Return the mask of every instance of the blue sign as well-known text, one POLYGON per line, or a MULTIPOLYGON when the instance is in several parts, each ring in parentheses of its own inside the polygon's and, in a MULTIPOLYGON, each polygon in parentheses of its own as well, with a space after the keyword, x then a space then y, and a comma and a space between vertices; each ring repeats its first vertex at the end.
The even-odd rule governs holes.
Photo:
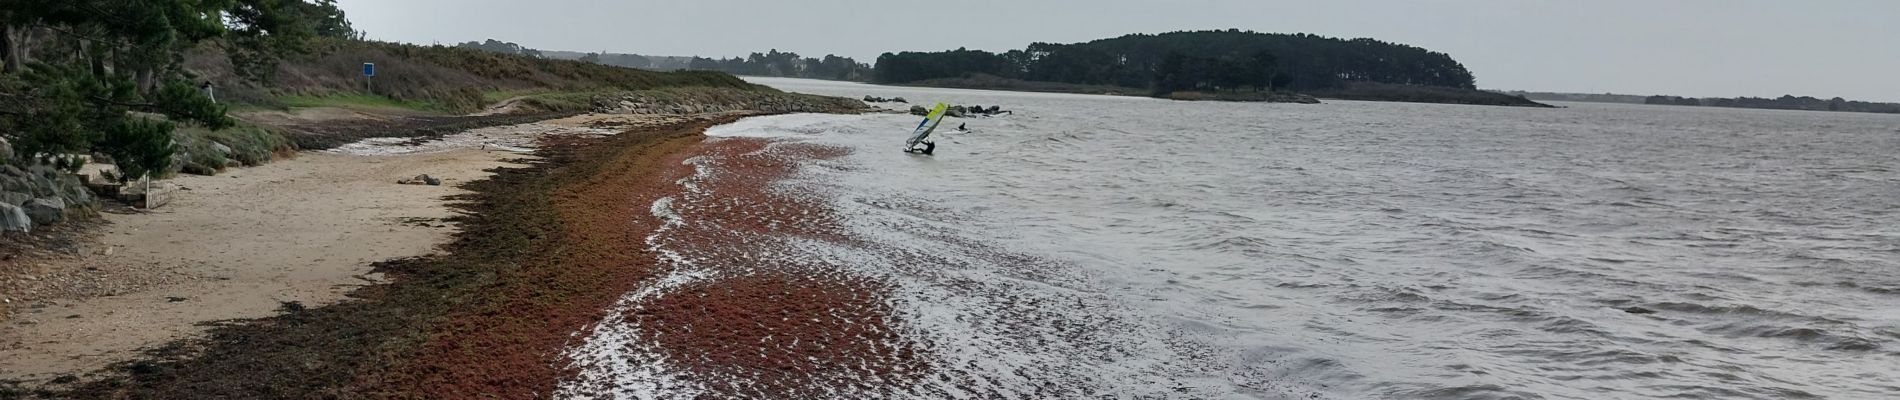
POLYGON ((363 74, 367 77, 371 77, 375 76, 375 63, 363 63, 363 74))

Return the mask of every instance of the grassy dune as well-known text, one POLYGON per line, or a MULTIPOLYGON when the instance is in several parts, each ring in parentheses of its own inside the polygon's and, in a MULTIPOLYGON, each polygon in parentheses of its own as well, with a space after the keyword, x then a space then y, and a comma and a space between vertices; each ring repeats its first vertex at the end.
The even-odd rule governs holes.
POLYGON ((337 108, 397 117, 392 121, 327 121, 287 124, 280 121, 261 121, 226 130, 181 129, 174 135, 181 148, 171 173, 214 174, 227 167, 256 165, 293 150, 327 148, 365 137, 434 135, 444 132, 592 111, 598 97, 629 92, 654 93, 680 98, 761 94, 776 97, 784 94, 724 73, 703 71, 657 72, 565 60, 540 59, 450 47, 347 40, 321 40, 314 43, 307 54, 280 61, 267 76, 242 76, 219 45, 207 44, 188 52, 184 66, 188 75, 213 84, 219 99, 241 114, 251 112, 290 111, 317 108, 337 108), (519 106, 509 109, 511 115, 463 116, 507 100, 517 100, 519 106), (378 74, 366 90, 361 67, 364 62, 377 63, 378 74))
POLYGON ((703 71, 656 72, 565 60, 539 59, 450 47, 347 40, 326 40, 317 42, 308 54, 283 61, 267 77, 241 77, 219 46, 204 46, 187 54, 186 69, 195 76, 216 84, 221 97, 231 102, 273 108, 335 104, 385 106, 448 112, 473 112, 512 93, 594 92, 685 87, 724 88, 771 91, 724 73, 703 71), (361 70, 363 63, 377 63, 377 74, 367 92, 361 70))

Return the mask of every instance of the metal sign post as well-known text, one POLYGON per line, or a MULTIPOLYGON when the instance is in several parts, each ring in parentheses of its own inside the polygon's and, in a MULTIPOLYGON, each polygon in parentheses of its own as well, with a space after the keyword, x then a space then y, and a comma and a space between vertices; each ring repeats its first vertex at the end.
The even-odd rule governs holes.
POLYGON ((365 77, 365 84, 366 92, 374 94, 371 84, 371 80, 375 75, 375 63, 363 63, 363 74, 365 77))

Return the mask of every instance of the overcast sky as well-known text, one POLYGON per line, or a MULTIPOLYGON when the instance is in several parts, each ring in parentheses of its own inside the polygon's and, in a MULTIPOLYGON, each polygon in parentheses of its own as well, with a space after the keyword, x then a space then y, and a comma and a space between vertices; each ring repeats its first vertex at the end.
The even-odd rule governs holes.
POLYGON ((1474 71, 1482 88, 1702 96, 1775 96, 1789 94, 1900 102, 1900 0, 1185 0, 954 0, 948 1, 738 0, 339 0, 353 22, 373 39, 429 44, 494 38, 540 49, 724 57, 774 49, 815 56, 833 53, 871 63, 880 52, 968 48, 995 51, 1019 49, 1034 41, 1069 43, 1136 33, 1235 28, 1265 32, 1308 33, 1340 37, 1369 37, 1447 52, 1474 71))

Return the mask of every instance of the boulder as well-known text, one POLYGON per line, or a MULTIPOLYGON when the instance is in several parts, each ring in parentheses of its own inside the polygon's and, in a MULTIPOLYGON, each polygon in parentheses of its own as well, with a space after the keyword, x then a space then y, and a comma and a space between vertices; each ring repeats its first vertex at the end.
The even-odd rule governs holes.
POLYGON ((66 206, 64 200, 57 198, 40 198, 29 201, 25 206, 25 212, 31 219, 34 224, 41 225, 47 225, 57 223, 63 219, 66 206))
POLYGON ((211 143, 214 149, 221 155, 227 156, 233 154, 233 149, 226 145, 213 141, 211 143))
POLYGON ((3 203, 17 206, 20 205, 25 204, 33 199, 33 196, 23 193, 8 191, 0 191, 0 203, 3 203))
POLYGON ((37 196, 54 196, 58 194, 56 190, 58 186, 54 179, 43 176, 35 176, 31 178, 31 193, 37 196))
POLYGON ((396 183, 407 185, 423 185, 438 186, 443 182, 437 178, 424 174, 412 178, 400 180, 396 183))
POLYGON ((0 231, 21 232, 28 232, 32 226, 33 222, 31 218, 26 214, 25 210, 20 207, 10 203, 0 203, 0 231))
POLYGON ((37 176, 49 179, 53 179, 59 177, 63 171, 49 164, 36 164, 27 168, 27 171, 37 176))
POLYGON ((30 178, 22 176, 10 176, 0 176, 0 190, 4 190, 10 192, 29 193, 33 192, 30 178))

